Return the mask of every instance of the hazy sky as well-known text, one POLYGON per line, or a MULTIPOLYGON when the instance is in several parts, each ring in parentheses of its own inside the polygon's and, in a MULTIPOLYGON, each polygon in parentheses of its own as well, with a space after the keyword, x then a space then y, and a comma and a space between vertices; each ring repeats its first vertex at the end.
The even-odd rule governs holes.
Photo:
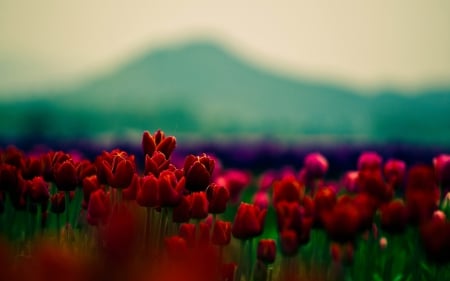
POLYGON ((350 85, 374 87, 388 85, 407 88, 439 84, 450 85, 450 1, 396 0, 363 1, 359 0, 345 1, 295 1, 189 0, 179 1, 163 0, 159 1, 119 0, 0 0, 0 89, 21 88, 64 81, 77 81, 95 73, 105 71, 123 63, 131 56, 157 46, 205 37, 215 39, 251 62, 285 72, 291 75, 339 81, 350 85))

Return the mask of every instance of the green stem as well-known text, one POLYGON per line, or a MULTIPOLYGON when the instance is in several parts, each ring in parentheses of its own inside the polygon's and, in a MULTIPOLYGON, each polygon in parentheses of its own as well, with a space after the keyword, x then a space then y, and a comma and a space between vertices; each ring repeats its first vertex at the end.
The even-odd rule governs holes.
POLYGON ((240 240, 240 249, 239 264, 236 275, 236 280, 234 281, 241 281, 241 277, 243 272, 244 272, 245 262, 246 261, 245 256, 245 248, 246 240, 240 240))

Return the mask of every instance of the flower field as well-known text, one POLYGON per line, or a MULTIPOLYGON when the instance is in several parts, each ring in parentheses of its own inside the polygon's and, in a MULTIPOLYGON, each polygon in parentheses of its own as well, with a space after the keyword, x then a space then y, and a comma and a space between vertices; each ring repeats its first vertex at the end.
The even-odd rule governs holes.
POLYGON ((238 163, 248 162, 250 152, 237 149, 227 157, 237 159, 236 166, 224 165, 227 155, 177 153, 177 139, 159 130, 153 133, 145 131, 138 151, 118 148, 87 156, 73 148, 62 150, 41 149, 27 153, 11 145, 0 150, 0 280, 64 280, 197 281, 226 280, 230 281, 337 280, 411 281, 428 280, 450 280, 450 195, 450 156, 441 151, 428 158, 418 155, 384 159, 381 152, 361 149, 353 163, 344 155, 329 160, 324 152, 308 151, 301 161, 288 167, 266 164, 277 152, 262 150, 259 159, 246 168, 238 163))

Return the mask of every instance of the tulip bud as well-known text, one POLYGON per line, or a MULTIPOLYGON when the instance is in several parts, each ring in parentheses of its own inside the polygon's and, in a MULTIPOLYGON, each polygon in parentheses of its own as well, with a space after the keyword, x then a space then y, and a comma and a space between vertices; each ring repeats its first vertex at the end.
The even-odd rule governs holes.
POLYGON ((274 263, 276 255, 276 245, 275 240, 271 239, 261 239, 258 243, 257 253, 257 257, 258 259, 266 264, 270 264, 274 263))
POLYGON ((379 241, 380 248, 384 250, 385 249, 386 249, 388 245, 388 241, 386 237, 381 237, 379 241))
POLYGON ((215 246, 216 245, 224 246, 229 244, 231 240, 231 223, 229 222, 222 221, 216 220, 214 226, 213 225, 212 242, 215 246))
POLYGON ((207 201, 205 192, 193 192, 192 194, 188 195, 188 199, 189 201, 190 199, 191 203, 190 215, 192 219, 203 219, 207 217, 208 215, 208 201, 207 201))
POLYGON ((216 214, 224 213, 226 208, 227 203, 230 197, 229 192, 224 186, 220 186, 214 183, 213 183, 207 188, 206 193, 209 203, 209 213, 216 214))
POLYGON ((235 238, 244 240, 255 237, 261 234, 263 230, 265 217, 268 210, 260 210, 257 206, 250 204, 245 203, 241 203, 236 214, 233 224, 232 229, 232 233, 235 238))
POLYGON ((59 191, 74 191, 78 184, 78 177, 75 165, 72 160, 65 160, 64 162, 55 164, 54 169, 54 180, 57 187, 59 191))
POLYGON ((215 164, 214 160, 205 154, 200 155, 202 156, 197 156, 191 155, 187 156, 184 162, 184 170, 186 181, 186 189, 190 191, 203 191, 207 188, 211 181, 211 177, 214 170, 214 166, 215 164))

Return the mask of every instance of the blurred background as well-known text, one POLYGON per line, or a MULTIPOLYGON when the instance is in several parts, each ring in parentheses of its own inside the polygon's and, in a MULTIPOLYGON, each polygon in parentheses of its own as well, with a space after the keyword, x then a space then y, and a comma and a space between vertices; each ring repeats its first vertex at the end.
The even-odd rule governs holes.
POLYGON ((263 141, 294 144, 402 144, 436 147, 450 147, 450 1, 340 1, 336 2, 320 1, 220 1, 193 0, 189 1, 117 1, 103 0, 53 1, 0 0, 0 138, 2 145, 24 142, 28 145, 71 140, 110 143, 128 141, 139 143, 142 131, 161 129, 170 135, 175 135, 180 143, 223 143, 263 141))

